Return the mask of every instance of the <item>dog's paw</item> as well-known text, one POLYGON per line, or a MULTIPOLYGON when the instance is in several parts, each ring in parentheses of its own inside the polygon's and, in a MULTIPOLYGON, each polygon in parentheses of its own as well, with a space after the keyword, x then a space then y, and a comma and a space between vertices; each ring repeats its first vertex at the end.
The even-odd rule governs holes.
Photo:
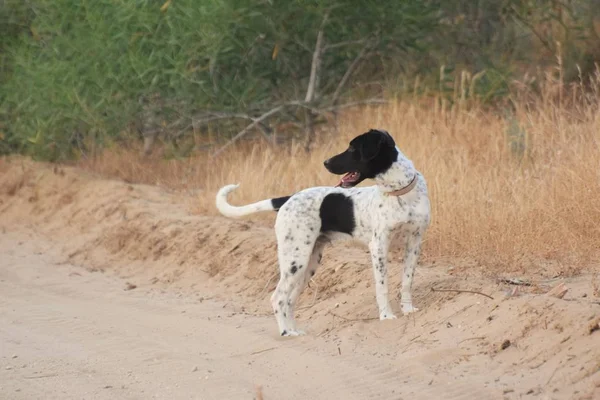
POLYGON ((402 303, 401 306, 402 311, 403 315, 406 315, 419 311, 419 309, 413 306, 412 303, 402 303))
POLYGON ((301 336, 305 335, 305 332, 301 330, 283 330, 285 331, 281 332, 281 336, 286 337, 290 337, 301 336))
POLYGON ((390 311, 384 311, 380 313, 379 319, 382 320, 390 320, 397 319, 397 317, 395 314, 390 311))

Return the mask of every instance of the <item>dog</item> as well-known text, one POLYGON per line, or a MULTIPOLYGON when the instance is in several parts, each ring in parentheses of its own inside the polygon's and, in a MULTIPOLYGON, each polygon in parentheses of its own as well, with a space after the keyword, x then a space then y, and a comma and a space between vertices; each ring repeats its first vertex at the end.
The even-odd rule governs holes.
POLYGON ((314 274, 320 263, 324 246, 332 241, 351 238, 367 245, 370 252, 375 282, 376 297, 380 320, 395 319, 388 297, 387 255, 391 239, 400 234, 405 241, 404 268, 401 289, 401 310, 404 315, 418 311, 413 305, 411 293, 414 271, 420 254, 423 237, 430 223, 430 205, 426 182, 423 176, 400 150, 388 131, 371 129, 353 139, 345 151, 326 160, 323 165, 331 173, 343 176, 336 187, 309 187, 290 196, 274 198, 239 207, 230 205, 226 198, 240 185, 228 185, 221 188, 216 195, 216 205, 221 214, 228 217, 236 218, 263 211, 278 211, 275 226, 280 276, 276 289, 270 299, 281 336, 297 336, 305 333, 297 329, 294 317, 294 309, 299 296, 314 274), (377 185, 358 188, 354 187, 366 179, 373 179, 377 185))

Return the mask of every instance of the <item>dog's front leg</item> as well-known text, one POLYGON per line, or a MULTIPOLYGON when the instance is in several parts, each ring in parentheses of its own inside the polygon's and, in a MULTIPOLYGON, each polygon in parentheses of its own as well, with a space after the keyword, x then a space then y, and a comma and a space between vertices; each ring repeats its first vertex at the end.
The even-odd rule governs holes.
POLYGON ((379 309, 379 316, 380 320, 391 319, 395 319, 396 317, 393 313, 389 303, 388 288, 387 263, 387 259, 389 244, 389 232, 375 232, 369 246, 372 261, 375 283, 377 304, 379 309))
POLYGON ((404 267, 401 291, 401 308, 404 315, 418 311, 418 308, 413 307, 411 291, 415 268, 420 254, 423 235, 423 230, 419 229, 407 234, 404 261, 404 267))

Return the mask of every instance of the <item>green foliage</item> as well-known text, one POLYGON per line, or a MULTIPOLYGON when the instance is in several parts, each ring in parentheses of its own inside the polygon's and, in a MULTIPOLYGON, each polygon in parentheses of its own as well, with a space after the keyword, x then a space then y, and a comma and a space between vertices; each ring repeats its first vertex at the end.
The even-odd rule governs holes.
MULTIPOLYGON (((210 1, 178 0, 162 4, 149 0, 127 1, 105 0, 33 0, 26 3, 12 3, 4 6, 4 18, 22 21, 11 25, 25 29, 14 29, 8 50, 11 60, 10 76, 3 85, 1 115, 8 123, 2 149, 28 152, 44 158, 55 159, 74 156, 73 150, 83 149, 88 138, 100 143, 107 137, 117 138, 142 111, 153 115, 154 124, 170 124, 190 117, 203 110, 254 111, 270 107, 274 101, 301 99, 310 73, 311 56, 318 31, 326 12, 330 14, 326 29, 326 43, 351 42, 324 53, 322 72, 323 92, 333 92, 348 64, 358 53, 362 44, 353 42, 377 37, 376 45, 391 57, 402 51, 417 48, 417 42, 432 24, 429 8, 409 0, 397 1, 392 13, 375 1, 350 2, 296 1, 286 3, 216 0, 210 1)), ((384 71, 384 58, 372 70, 384 71)))
MULTIPOLYGON (((377 94, 402 91, 418 75, 444 95, 452 94, 463 70, 471 70, 477 79, 471 79, 468 94, 491 103, 507 94, 510 80, 538 65, 555 61, 557 39, 563 43, 562 56, 571 62, 566 78, 575 78, 573 64, 578 61, 584 72, 600 55, 595 20, 598 13, 591 0, 565 3, 547 0, 447 0, 401 0, 389 1, 361 0, 258 0, 0 0, 0 153, 21 152, 52 160, 74 157, 91 146, 114 143, 136 127, 182 132, 195 120, 212 111, 258 115, 283 102, 305 100, 318 33, 323 29, 323 46, 314 102, 326 106, 340 100, 377 94), (339 85, 345 75, 349 77, 345 85, 339 85), (439 73, 441 64, 446 66, 444 75, 439 73)), ((209 123, 221 134, 230 135, 248 121, 219 119, 209 123)), ((272 118, 293 119, 300 117, 285 110, 272 118)))
MULTIPOLYGON (((194 82, 186 64, 185 53, 194 49, 184 49, 185 43, 197 43, 204 40, 200 15, 186 16, 181 12, 161 13, 158 4, 152 1, 121 1, 99 0, 74 1, 66 0, 41 0, 35 2, 36 14, 30 29, 37 34, 29 36, 21 35, 19 44, 10 49, 13 64, 11 78, 3 85, 4 99, 3 109, 9 122, 7 142, 9 146, 51 159, 70 157, 72 149, 80 147, 84 136, 95 135, 99 141, 105 136, 117 137, 139 110, 141 101, 155 92, 168 99, 174 94, 178 94, 177 100, 184 102, 195 99, 195 92, 203 89, 203 82, 194 82)), ((171 103, 164 106, 162 113, 170 114, 178 104, 171 103)))

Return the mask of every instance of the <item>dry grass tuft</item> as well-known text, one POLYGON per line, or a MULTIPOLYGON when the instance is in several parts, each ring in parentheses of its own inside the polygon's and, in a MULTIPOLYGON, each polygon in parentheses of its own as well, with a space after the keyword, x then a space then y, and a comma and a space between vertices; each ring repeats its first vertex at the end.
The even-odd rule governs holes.
POLYGON ((437 99, 426 105, 399 101, 381 108, 366 108, 346 114, 340 121, 337 132, 333 127, 322 130, 316 149, 310 154, 305 154, 300 143, 274 147, 258 141, 238 145, 212 161, 205 153, 181 161, 167 161, 157 158, 142 160, 137 151, 119 150, 107 151, 92 161, 81 162, 85 168, 132 182, 157 184, 179 189, 201 190, 196 211, 205 214, 217 214, 213 204, 216 190, 224 184, 242 183, 231 201, 239 204, 292 193, 305 187, 336 184, 337 177, 330 175, 321 164, 325 159, 344 149, 351 138, 371 128, 384 128, 393 135, 398 145, 424 174, 428 182, 432 203, 433 220, 427 238, 424 255, 425 260, 458 259, 477 263, 493 271, 503 271, 557 264, 562 274, 575 273, 599 258, 600 228, 600 114, 598 110, 598 81, 592 88, 580 86, 566 90, 560 84, 553 85, 549 75, 540 97, 522 91, 512 100, 512 113, 495 113, 476 106, 466 107, 458 101, 455 107, 441 106, 437 99))

